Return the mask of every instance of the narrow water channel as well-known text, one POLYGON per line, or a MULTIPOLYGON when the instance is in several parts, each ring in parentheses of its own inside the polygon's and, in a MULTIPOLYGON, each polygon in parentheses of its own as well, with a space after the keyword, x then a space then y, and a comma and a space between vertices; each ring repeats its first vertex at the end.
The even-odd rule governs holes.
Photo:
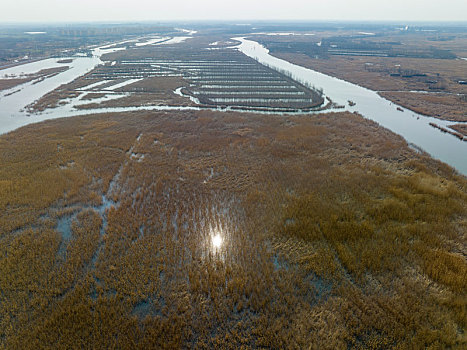
POLYGON ((404 137, 408 143, 412 143, 425 151, 435 158, 440 160, 454 167, 461 173, 467 176, 467 142, 462 141, 451 135, 443 133, 428 124, 432 122, 444 127, 455 123, 424 116, 403 108, 403 112, 397 109, 397 105, 381 97, 376 92, 359 86, 288 62, 270 55, 268 50, 259 43, 243 38, 232 38, 242 43, 237 47, 239 51, 272 68, 287 72, 297 79, 304 81, 324 90, 324 94, 339 104, 348 105, 349 99, 357 104, 353 107, 347 106, 346 109, 352 112, 358 112, 366 118, 377 122, 384 127, 404 137))
MULTIPOLYGON (((407 142, 421 148, 432 156, 454 167, 461 173, 467 176, 467 142, 462 141, 451 135, 443 133, 429 125, 430 122, 446 127, 454 123, 420 115, 406 109, 402 112, 397 109, 397 105, 379 96, 376 92, 342 80, 299 66, 278 58, 271 56, 266 48, 254 41, 241 38, 232 38, 241 42, 237 49, 243 53, 272 68, 287 72, 294 78, 300 81, 323 89, 325 95, 330 97, 334 102, 346 106, 346 110, 360 113, 366 118, 373 120, 405 138, 407 142), (355 102, 355 106, 348 106, 348 100, 355 102)), ((45 113, 29 115, 23 109, 27 105, 63 84, 70 82, 94 68, 103 61, 99 60, 103 54, 124 48, 112 48, 108 45, 93 50, 93 57, 74 57, 72 63, 67 64, 71 69, 37 83, 31 82, 12 89, 21 90, 10 95, 11 90, 6 90, 0 93, 0 134, 8 132, 25 125, 50 119, 97 113, 137 111, 142 110, 199 110, 199 107, 166 106, 150 106, 77 110, 68 105, 45 111, 45 113)), ((51 59, 32 63, 36 71, 47 68, 59 66, 58 59, 51 59)), ((3 74, 18 73, 19 67, 13 67, 11 72, 7 69, 2 71, 3 74)), ((172 43, 182 42, 189 37, 174 37, 172 43)), ((212 108, 212 110, 226 111, 234 110, 230 108, 222 109, 212 108)), ((297 114, 277 112, 260 112, 275 114, 297 114)), ((25 64, 22 69, 28 71, 29 67, 25 64)), ((240 109, 234 109, 238 111, 249 111, 240 109)))
POLYGON ((69 63, 59 63, 65 58, 52 58, 0 70, 0 78, 4 78, 12 75, 16 76, 24 74, 30 74, 38 72, 44 69, 68 66, 69 69, 56 75, 40 81, 35 80, 6 90, 0 91, 0 135, 29 124, 38 122, 49 119, 72 116, 72 110, 58 108, 54 111, 50 113, 36 114, 29 114, 24 108, 31 104, 45 95, 61 86, 70 82, 92 70, 99 65, 103 63, 100 58, 105 54, 126 49, 126 47, 114 47, 122 44, 137 41, 138 46, 150 45, 175 44, 185 41, 192 37, 186 36, 165 37, 155 42, 153 37, 149 38, 144 37, 145 41, 138 41, 138 39, 127 40, 104 45, 93 49, 91 57, 81 56, 68 57, 73 61, 69 63))

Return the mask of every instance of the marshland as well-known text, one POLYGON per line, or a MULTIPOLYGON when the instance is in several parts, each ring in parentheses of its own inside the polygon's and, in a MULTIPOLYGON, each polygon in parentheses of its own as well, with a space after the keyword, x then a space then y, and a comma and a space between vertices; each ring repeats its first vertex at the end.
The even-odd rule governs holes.
MULTIPOLYGON (((343 31, 326 25, 319 31, 312 25, 305 31, 302 24, 258 25, 254 31, 250 26, 199 24, 187 29, 161 27, 127 37, 116 35, 93 49, 96 56, 82 59, 91 68, 71 79, 57 80, 78 58, 63 58, 51 64, 56 70, 38 70, 15 78, 10 89, 26 91, 35 80, 57 79, 51 89, 37 83, 42 95, 6 116, 0 114, 0 121, 19 121, 0 136, 0 349, 75 348, 103 349, 194 348, 381 349, 464 348, 467 344, 467 186, 462 121, 455 126, 457 137, 430 125, 452 129, 445 121, 410 112, 366 89, 298 68, 267 53, 256 40, 268 46, 272 42, 305 42, 343 31)), ((354 30, 365 33, 377 31, 364 25, 354 30)), ((0 96, 6 106, 9 95, 0 96)))

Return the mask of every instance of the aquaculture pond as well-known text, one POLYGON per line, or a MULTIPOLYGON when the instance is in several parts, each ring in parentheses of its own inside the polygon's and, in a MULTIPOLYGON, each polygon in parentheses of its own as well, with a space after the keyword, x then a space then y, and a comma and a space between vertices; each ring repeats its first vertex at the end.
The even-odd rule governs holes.
MULTIPOLYGON (((324 107, 323 97, 329 97, 334 104, 326 107, 340 106, 351 112, 357 112, 404 137, 409 143, 452 166, 467 176, 467 142, 443 131, 453 123, 421 115, 400 107, 381 97, 376 92, 285 61, 269 55, 268 50, 256 42, 242 38, 233 38, 241 43, 236 49, 226 48, 214 51, 182 48, 172 44, 183 42, 188 37, 178 37, 168 40, 149 38, 148 45, 164 45, 164 50, 154 50, 154 56, 143 59, 127 59, 102 65, 100 58, 103 54, 126 49, 112 44, 94 49, 92 57, 73 57, 68 70, 39 82, 33 81, 5 91, 0 94, 0 134, 28 124, 49 119, 104 112, 117 112, 147 110, 196 110, 203 108, 222 110, 251 111, 277 114, 288 113, 316 113, 313 108, 324 107), (74 108, 84 103, 80 99, 89 91, 103 94, 95 103, 121 98, 130 95, 113 90, 140 80, 157 76, 168 77, 183 77, 190 85, 173 92, 190 98, 194 105, 184 106, 158 104, 108 108, 91 108, 82 111, 74 108), (77 92, 77 97, 43 113, 31 114, 25 107, 49 92, 89 72, 89 85, 77 92)), ((64 65, 52 59, 31 63, 34 67, 26 65, 3 70, 3 74, 16 74, 64 65)), ((138 46, 145 44, 139 40, 138 46)))

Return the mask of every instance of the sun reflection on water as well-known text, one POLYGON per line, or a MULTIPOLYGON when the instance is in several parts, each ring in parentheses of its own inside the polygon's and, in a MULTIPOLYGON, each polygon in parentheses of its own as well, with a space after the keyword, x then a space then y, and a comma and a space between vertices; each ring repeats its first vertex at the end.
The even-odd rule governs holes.
POLYGON ((216 225, 210 227, 208 232, 208 236, 207 245, 209 251, 219 258, 224 256, 226 252, 227 240, 228 240, 227 233, 224 227, 216 225))
POLYGON ((220 249, 223 243, 223 239, 219 232, 213 236, 212 237, 212 244, 215 249, 220 249))

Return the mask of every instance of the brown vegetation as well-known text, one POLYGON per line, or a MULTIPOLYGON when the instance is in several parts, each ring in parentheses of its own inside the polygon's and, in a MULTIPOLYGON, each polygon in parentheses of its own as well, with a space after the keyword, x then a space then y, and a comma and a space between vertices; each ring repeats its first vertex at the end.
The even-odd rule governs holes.
POLYGON ((23 77, 14 78, 10 79, 0 79, 0 91, 9 89, 14 87, 34 80, 41 81, 48 78, 65 71, 70 68, 66 66, 64 67, 60 67, 45 69, 33 74, 29 74, 23 77))
POLYGON ((446 128, 439 125, 435 123, 431 122, 430 121, 429 125, 439 130, 444 133, 448 133, 456 137, 462 141, 466 141, 464 139, 464 135, 455 131, 450 128, 446 128))
POLYGON ((383 97, 420 114, 431 116, 441 119, 460 122, 467 122, 467 101, 459 96, 451 94, 436 94, 422 93, 400 92, 394 92, 387 91, 378 93, 383 97))
MULTIPOLYGON (((176 88, 184 86, 188 84, 180 77, 156 77, 152 78, 148 78, 132 84, 127 85, 117 90, 119 92, 129 92, 133 93, 129 96, 96 104, 91 103, 77 107, 81 109, 115 107, 125 107, 151 105, 164 104, 183 106, 195 105, 188 98, 176 95, 173 92, 176 88)), ((101 94, 94 94, 94 98, 105 96, 105 93, 101 94)), ((89 99, 92 94, 88 94, 82 98, 82 100, 89 99)))
POLYGON ((451 60, 404 58, 370 57, 353 56, 349 57, 334 56, 324 59, 315 59, 300 53, 273 53, 278 57, 299 65, 319 71, 326 74, 340 78, 376 91, 381 91, 381 95, 396 103, 420 113, 442 119, 462 121, 466 120, 467 103, 464 98, 467 93, 467 86, 457 83, 461 80, 465 80, 465 73, 467 69, 467 61, 461 60, 451 60), (410 93, 411 91, 444 92, 444 94, 437 95, 417 93, 410 93), (401 72, 413 72, 415 76, 404 76, 401 72))
POLYGON ((46 94, 40 98, 28 107, 32 112, 42 112, 46 109, 51 108, 55 108, 59 106, 61 100, 72 98, 79 96, 79 92, 76 90, 91 84, 99 82, 101 80, 90 80, 86 79, 88 75, 84 75, 70 83, 61 85, 56 89, 46 94))
POLYGON ((462 134, 467 137, 467 125, 465 124, 458 124, 456 125, 450 126, 450 128, 462 134))
POLYGON ((92 100, 88 103, 75 106, 79 109, 88 109, 112 107, 135 107, 149 105, 167 105, 192 106, 196 100, 204 107, 221 107, 244 108, 260 111, 272 109, 286 111, 306 111, 312 109, 326 109, 322 93, 309 86, 297 82, 299 77, 292 77, 264 66, 233 49, 225 48, 213 51, 205 50, 210 48, 205 38, 163 48, 155 47, 131 48, 105 55, 103 59, 112 61, 97 67, 92 71, 70 83, 66 84, 47 94, 28 107, 31 112, 41 111, 59 106, 62 100, 76 98, 85 86, 100 82, 104 84, 88 88, 90 93, 105 93, 108 87, 133 79, 140 79, 137 82, 115 89, 116 92, 126 92, 130 95, 106 101, 92 101, 97 95, 85 95, 81 100, 92 100), (183 87, 183 96, 176 95, 173 90, 183 87))
POLYGON ((450 168, 423 155, 412 152, 401 138, 352 113, 286 117, 204 111, 181 113, 144 112, 69 118, 28 126, 0 138, 0 348, 292 348, 340 349, 351 348, 463 348, 466 344, 467 239, 467 182, 450 168), (212 234, 220 234, 225 241, 219 249, 211 245, 212 234))

